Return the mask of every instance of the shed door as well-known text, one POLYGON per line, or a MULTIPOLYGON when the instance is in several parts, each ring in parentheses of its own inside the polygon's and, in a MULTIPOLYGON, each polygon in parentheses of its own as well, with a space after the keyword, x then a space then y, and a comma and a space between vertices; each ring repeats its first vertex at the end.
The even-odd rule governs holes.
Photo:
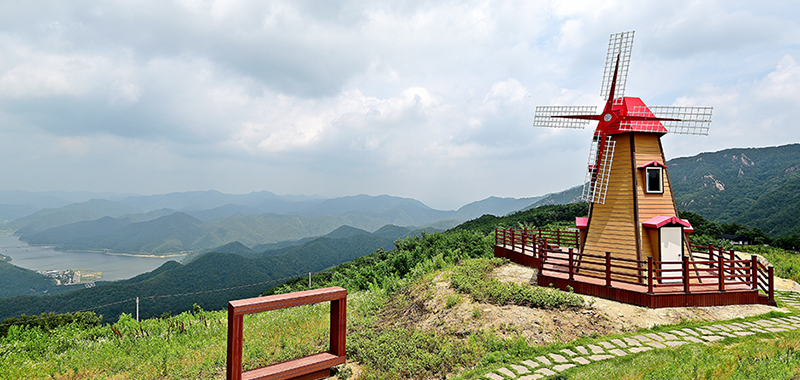
MULTIPOLYGON (((682 267, 681 261, 683 260, 682 241, 683 232, 681 227, 668 227, 666 226, 659 229, 660 241, 660 260, 674 262, 676 263, 662 264, 662 269, 681 269, 682 267)), ((677 277, 683 274, 679 271, 668 272, 662 273, 663 276, 672 277, 677 277)), ((666 280, 662 282, 682 282, 682 280, 676 279, 671 280, 666 280)))

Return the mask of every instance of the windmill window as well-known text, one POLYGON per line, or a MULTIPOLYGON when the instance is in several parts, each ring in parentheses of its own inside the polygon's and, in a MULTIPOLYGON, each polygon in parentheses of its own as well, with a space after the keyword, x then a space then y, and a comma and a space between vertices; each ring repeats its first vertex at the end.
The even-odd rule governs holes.
POLYGON ((654 166, 656 167, 645 167, 646 181, 646 193, 663 193, 663 172, 661 167, 654 166))

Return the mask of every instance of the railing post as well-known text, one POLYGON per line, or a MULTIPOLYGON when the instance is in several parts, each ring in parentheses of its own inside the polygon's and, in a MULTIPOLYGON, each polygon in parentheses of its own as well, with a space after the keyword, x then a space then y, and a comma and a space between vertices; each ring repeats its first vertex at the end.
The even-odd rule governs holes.
POLYGON ((515 250, 515 241, 514 232, 513 228, 510 228, 511 238, 511 245, 512 251, 515 250))
POLYGON ((751 255, 751 270, 752 282, 751 287, 752 285, 752 290, 758 290, 758 265, 757 256, 755 255, 751 255))
POLYGON ((771 264, 768 268, 768 287, 769 285, 768 293, 770 303, 774 302, 774 268, 771 264))
POLYGON ((496 246, 499 245, 498 242, 498 238, 499 236, 498 231, 498 227, 495 227, 495 244, 496 246))
POLYGON ((719 289, 717 289, 721 292, 725 290, 724 284, 725 280, 725 275, 724 258, 722 254, 720 254, 718 258, 718 275, 719 289))
POLYGON ((683 272, 684 292, 689 292, 690 290, 689 277, 689 258, 684 256, 682 266, 683 272))
POLYGON ((730 255, 730 260, 736 260, 736 256, 734 250, 732 249, 729 251, 730 255))
POLYGON ((653 291, 653 258, 652 256, 648 256, 648 289, 647 293, 652 295, 653 291))
POLYGON ((574 279, 573 270, 574 266, 573 255, 573 248, 569 248, 568 253, 568 267, 569 273, 568 277, 569 281, 574 279))
POLYGON ((558 245, 560 246, 563 245, 561 241, 560 230, 556 229, 557 246, 558 245))
POLYGON ((610 252, 606 252, 605 263, 606 287, 610 287, 611 285, 611 254, 610 252))

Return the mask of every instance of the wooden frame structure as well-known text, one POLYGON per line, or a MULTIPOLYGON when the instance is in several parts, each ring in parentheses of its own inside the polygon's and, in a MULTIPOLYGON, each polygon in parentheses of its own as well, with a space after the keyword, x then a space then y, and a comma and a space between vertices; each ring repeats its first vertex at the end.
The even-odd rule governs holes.
POLYGON ((776 305, 774 298, 774 272, 772 266, 766 267, 758 261, 755 255, 745 259, 738 257, 734 251, 724 252, 721 248, 692 246, 690 253, 680 261, 657 261, 650 257, 646 260, 640 260, 617 257, 608 252, 603 255, 581 253, 572 248, 563 249, 535 232, 496 229, 494 253, 496 257, 504 257, 522 265, 538 268, 537 284, 541 286, 552 286, 564 290, 571 288, 578 293, 651 308, 694 306, 716 306, 736 304, 757 304, 776 305))
POLYGON ((316 380, 329 377, 331 367, 345 363, 346 359, 346 289, 339 287, 310 290, 285 294, 231 301, 228 305, 228 326, 226 380, 316 380), (243 315, 331 301, 330 318, 330 350, 325 352, 243 372, 242 361, 243 315))

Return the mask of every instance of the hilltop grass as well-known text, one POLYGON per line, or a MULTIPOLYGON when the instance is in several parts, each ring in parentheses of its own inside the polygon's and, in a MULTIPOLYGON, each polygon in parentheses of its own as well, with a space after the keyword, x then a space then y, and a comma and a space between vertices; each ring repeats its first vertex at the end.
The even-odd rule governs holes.
POLYGON ((755 338, 729 338, 715 344, 705 345, 692 344, 673 349, 655 350, 613 359, 568 370, 562 373, 560 378, 566 379, 585 380, 602 378, 625 379, 703 379, 726 380, 775 379, 796 379, 800 374, 800 332, 795 330, 781 334, 779 338, 772 334, 755 338))
POLYGON ((488 276, 491 270, 509 261, 497 258, 479 258, 464 261, 454 268, 451 277, 452 287, 458 291, 472 296, 476 301, 487 302, 498 305, 504 305, 513 304, 537 308, 561 309, 582 307, 584 303, 582 298, 576 294, 549 288, 522 286, 518 284, 501 282, 488 276))
MULTIPOLYGON (((182 379, 190 378, 209 379, 224 378, 227 340, 227 313, 223 311, 208 312, 200 311, 194 314, 187 312, 174 317, 137 322, 125 313, 116 323, 88 328, 75 324, 69 324, 46 331, 36 327, 12 326, 5 338, 0 339, 0 377, 15 379, 182 379)), ((329 304, 323 303, 245 316, 244 328, 243 366, 246 370, 328 350, 329 304)), ((371 314, 383 302, 381 292, 362 293, 349 296, 348 316, 352 326, 358 326, 365 321, 362 316, 371 314)))

